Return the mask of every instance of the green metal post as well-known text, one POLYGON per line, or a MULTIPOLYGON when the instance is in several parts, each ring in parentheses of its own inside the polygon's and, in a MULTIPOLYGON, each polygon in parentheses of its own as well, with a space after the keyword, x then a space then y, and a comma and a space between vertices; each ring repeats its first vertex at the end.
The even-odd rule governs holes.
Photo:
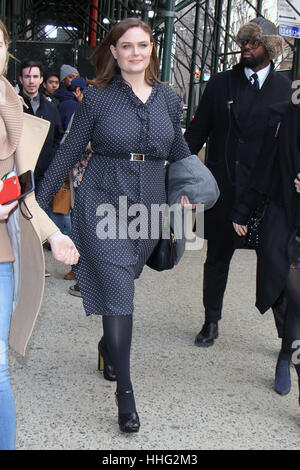
POLYGON ((5 23, 6 21, 6 0, 1 0, 0 3, 0 12, 1 18, 5 23))
POLYGON ((263 0, 257 0, 257 16, 261 16, 262 12, 262 8, 263 0))
POLYGON ((221 30, 222 12, 223 0, 216 0, 215 2, 214 23, 213 43, 212 60, 212 71, 211 69, 212 74, 217 73, 218 71, 218 65, 220 49, 220 36, 221 30))
POLYGON ((200 23, 200 1, 198 0, 196 6, 195 19, 194 32, 194 36, 192 53, 190 73, 189 95, 188 100, 187 123, 191 122, 194 111, 195 87, 195 78, 197 53, 198 41, 198 35, 200 23))
POLYGON ((229 36, 230 31, 231 21, 231 16, 232 0, 228 0, 227 5, 226 24, 225 38, 224 47, 224 58, 223 71, 225 71, 227 70, 228 60, 228 56, 229 40, 230 34, 229 36))
POLYGON ((171 59, 172 43, 174 27, 175 7, 175 0, 167 0, 167 7, 164 12, 165 20, 165 30, 163 48, 162 70, 161 79, 163 81, 169 81, 171 74, 171 59))
POLYGON ((210 0, 207 0, 205 6, 204 23, 203 38, 201 60, 200 82, 199 99, 199 103, 200 101, 203 93, 204 77, 204 71, 206 63, 207 51, 208 48, 207 43, 208 30, 209 20, 209 16, 210 0))
MULTIPOLYGON (((183 9, 187 6, 188 6, 194 2, 194 0, 184 0, 179 3, 178 2, 175 8, 175 11, 178 12, 183 9)), ((202 2, 203 4, 203 1, 202 2)))

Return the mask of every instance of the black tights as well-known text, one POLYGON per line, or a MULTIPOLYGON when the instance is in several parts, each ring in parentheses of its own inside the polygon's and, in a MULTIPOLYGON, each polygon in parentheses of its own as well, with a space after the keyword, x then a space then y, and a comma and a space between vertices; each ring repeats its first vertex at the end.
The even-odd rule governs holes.
MULTIPOLYGON (((109 356, 110 360, 113 364, 117 379, 117 391, 122 392, 132 390, 132 387, 130 375, 130 354, 132 335, 132 315, 120 315, 116 316, 103 316, 103 324, 104 340, 109 356)), ((120 412, 125 413, 130 412, 135 410, 135 405, 133 395, 132 393, 128 398, 128 394, 123 400, 120 394, 118 400, 120 412)))
MULTIPOLYGON (((293 348, 294 341, 300 341, 300 268, 290 268, 286 286, 285 293, 287 304, 287 308, 284 327, 284 333, 282 341, 282 345, 280 355, 280 359, 285 359, 290 361, 294 352, 299 348, 299 344, 295 343, 293 348)), ((295 363, 295 367, 300 382, 300 364, 295 363)), ((299 353, 298 358, 299 360, 299 353)))

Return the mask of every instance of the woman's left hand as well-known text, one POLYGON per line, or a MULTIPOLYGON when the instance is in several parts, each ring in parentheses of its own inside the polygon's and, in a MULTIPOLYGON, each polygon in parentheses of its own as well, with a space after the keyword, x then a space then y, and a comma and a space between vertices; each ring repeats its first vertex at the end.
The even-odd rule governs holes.
POLYGON ((184 207, 188 207, 189 208, 194 209, 196 208, 196 204, 192 204, 187 196, 182 196, 181 199, 180 203, 180 207, 183 209, 184 207))
POLYGON ((49 242, 50 242, 52 254, 55 259, 67 265, 74 265, 78 263, 80 255, 76 248, 76 247, 72 240, 66 235, 60 234, 53 236, 53 238, 50 237, 49 242))
POLYGON ((298 193, 300 193, 300 173, 298 173, 298 174, 294 181, 295 185, 295 188, 298 193))

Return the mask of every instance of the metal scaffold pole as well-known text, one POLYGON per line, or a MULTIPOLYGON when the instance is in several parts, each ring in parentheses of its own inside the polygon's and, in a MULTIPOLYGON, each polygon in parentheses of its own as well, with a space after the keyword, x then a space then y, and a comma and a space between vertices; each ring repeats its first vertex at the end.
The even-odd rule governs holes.
POLYGON ((163 13, 165 17, 165 29, 163 45, 162 71, 161 76, 161 81, 169 81, 171 74, 171 60, 172 44, 174 28, 174 19, 176 14, 175 11, 175 0, 168 0, 166 8, 163 13))
POLYGON ((5 21, 6 11, 6 0, 0 0, 0 11, 1 19, 5 21))
POLYGON ((227 70, 228 60, 229 39, 230 35, 231 20, 231 16, 232 0, 228 0, 227 6, 226 23, 225 37, 224 48, 224 54, 223 71, 227 70))
POLYGON ((198 43, 198 34, 200 23, 200 2, 197 0, 195 16, 194 32, 194 36, 192 53, 190 73, 190 79, 189 92, 188 103, 187 122, 190 122, 192 118, 194 110, 195 92, 195 78, 197 53, 198 43))
POLYGON ((262 10, 262 8, 263 0, 257 0, 257 16, 261 16, 262 10))
POLYGON ((209 13, 210 4, 210 0, 206 0, 205 6, 204 21, 203 37, 202 48, 201 61, 200 80, 199 101, 200 102, 203 92, 204 78, 206 62, 207 57, 208 53, 208 46, 207 41, 208 35, 209 13))
POLYGON ((223 0, 215 0, 214 27, 213 40, 212 63, 211 72, 213 74, 218 72, 218 66, 220 50, 220 42, 221 28, 222 14, 223 0))

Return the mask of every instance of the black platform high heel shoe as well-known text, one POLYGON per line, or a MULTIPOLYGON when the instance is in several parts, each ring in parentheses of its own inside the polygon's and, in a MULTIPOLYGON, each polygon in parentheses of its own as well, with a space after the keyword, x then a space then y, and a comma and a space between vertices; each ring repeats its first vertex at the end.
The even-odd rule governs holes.
MULTIPOLYGON (((131 433, 138 432, 140 427, 140 423, 138 415, 135 409, 135 411, 124 413, 119 412, 118 417, 118 422, 120 430, 125 433, 131 433)), ((133 393, 133 390, 121 392, 115 392, 116 403, 120 411, 120 405, 119 401, 124 400, 130 400, 128 399, 134 400, 133 393)))
POLYGON ((105 379, 109 381, 116 381, 116 376, 113 365, 109 363, 108 356, 107 352, 103 343, 103 337, 98 344, 98 370, 102 372, 105 379))

